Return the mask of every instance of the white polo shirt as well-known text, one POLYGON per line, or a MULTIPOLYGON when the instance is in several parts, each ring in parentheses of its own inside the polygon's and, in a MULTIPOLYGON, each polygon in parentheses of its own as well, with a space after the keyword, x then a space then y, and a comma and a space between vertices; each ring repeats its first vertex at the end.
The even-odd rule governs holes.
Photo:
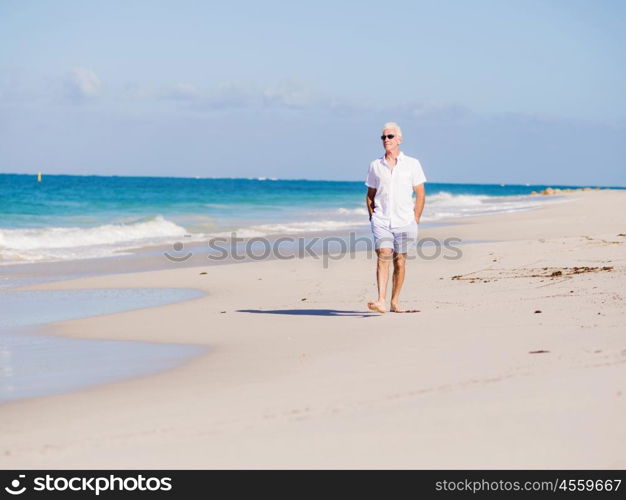
POLYGON ((373 161, 370 165, 365 184, 369 187, 377 189, 374 201, 375 207, 372 220, 378 224, 394 229, 400 228, 411 224, 415 219, 414 211, 415 205, 413 198, 413 187, 425 183, 426 179, 420 163, 417 159, 407 156, 400 152, 395 167, 390 167, 386 162, 384 156, 373 161))

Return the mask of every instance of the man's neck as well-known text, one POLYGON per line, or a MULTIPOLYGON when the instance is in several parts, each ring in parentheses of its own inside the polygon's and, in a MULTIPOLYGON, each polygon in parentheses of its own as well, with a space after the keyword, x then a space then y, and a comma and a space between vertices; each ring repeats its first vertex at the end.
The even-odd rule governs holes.
POLYGON ((400 153, 397 149, 385 153, 385 158, 386 162, 390 165, 395 166, 400 153))

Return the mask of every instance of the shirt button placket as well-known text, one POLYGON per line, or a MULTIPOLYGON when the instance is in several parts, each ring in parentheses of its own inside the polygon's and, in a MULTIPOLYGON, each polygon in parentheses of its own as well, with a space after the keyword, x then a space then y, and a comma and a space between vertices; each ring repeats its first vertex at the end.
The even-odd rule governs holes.
POLYGON ((390 228, 393 227, 393 221, 394 209, 393 211, 395 194, 394 189, 394 177, 393 173, 398 164, 393 169, 389 169, 390 175, 390 181, 389 185, 390 185, 389 208, 389 222, 390 228))

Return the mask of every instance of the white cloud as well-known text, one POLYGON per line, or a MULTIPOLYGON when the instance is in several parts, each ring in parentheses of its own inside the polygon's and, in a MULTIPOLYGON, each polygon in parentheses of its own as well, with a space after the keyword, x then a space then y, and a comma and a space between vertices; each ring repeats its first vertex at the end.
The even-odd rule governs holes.
POLYGON ((66 85, 69 97, 75 100, 79 100, 97 97, 100 93, 102 85, 100 80, 93 70, 86 68, 77 67, 72 70, 67 80, 66 85))
POLYGON ((319 99, 312 90, 312 89, 301 82, 293 80, 288 80, 268 88, 263 91, 263 95, 265 104, 271 107, 276 106, 282 106, 294 108, 299 108, 308 107, 319 103, 319 99))
POLYGON ((211 92, 207 98, 203 103, 204 107, 212 109, 247 108, 259 106, 262 102, 261 90, 255 85, 250 82, 235 81, 221 82, 215 90, 211 92))
POLYGON ((127 82, 122 85, 120 89, 116 94, 117 98, 139 101, 150 100, 154 99, 157 93, 154 87, 150 85, 139 84, 135 82, 127 82))
MULTIPOLYGON (((291 109, 321 111, 339 115, 354 115, 383 113, 387 116, 395 116, 402 120, 455 122, 469 120, 475 115, 471 110, 461 105, 453 103, 434 104, 411 101, 389 105, 382 105, 362 99, 343 96, 333 96, 320 91, 308 83, 293 79, 287 79, 273 84, 263 85, 250 81, 224 81, 212 87, 205 88, 189 82, 179 82, 158 87, 153 84, 126 83, 108 96, 117 99, 150 102, 167 102, 200 112, 242 109, 264 110, 279 109, 291 109)), ((97 75, 91 70, 84 68, 74 68, 68 83, 69 95, 73 100, 80 101, 100 95, 102 85, 97 75)))
POLYGON ((199 99, 202 97, 202 93, 195 85, 187 83, 177 83, 163 93, 166 99, 170 99, 184 101, 194 101, 199 99))
POLYGON ((459 121, 470 117, 473 115, 472 111, 468 108, 459 104, 454 103, 440 104, 412 103, 397 106, 397 110, 410 118, 414 118, 420 120, 429 120, 433 119, 445 121, 459 121))
POLYGON ((275 85, 264 87, 248 81, 228 81, 222 82, 212 89, 207 91, 202 91, 190 84, 178 84, 168 89, 161 94, 161 98, 171 100, 183 101, 185 105, 201 110, 218 110, 244 108, 306 108, 318 106, 325 106, 325 100, 316 95, 309 87, 302 83, 290 80, 281 82, 275 85))

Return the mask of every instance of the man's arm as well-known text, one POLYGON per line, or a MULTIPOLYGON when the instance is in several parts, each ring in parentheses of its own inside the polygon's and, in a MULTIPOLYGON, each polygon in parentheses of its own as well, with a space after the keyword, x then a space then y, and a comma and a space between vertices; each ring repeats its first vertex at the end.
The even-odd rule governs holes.
POLYGON ((371 220, 374 210, 375 206, 374 204, 374 200, 377 190, 376 188, 368 187, 368 190, 366 196, 366 204, 369 215, 369 219, 371 220))
POLYGON ((415 221, 419 224, 422 213, 425 203, 425 193, 424 184, 422 184, 413 186, 416 196, 415 206, 414 213, 415 221))

